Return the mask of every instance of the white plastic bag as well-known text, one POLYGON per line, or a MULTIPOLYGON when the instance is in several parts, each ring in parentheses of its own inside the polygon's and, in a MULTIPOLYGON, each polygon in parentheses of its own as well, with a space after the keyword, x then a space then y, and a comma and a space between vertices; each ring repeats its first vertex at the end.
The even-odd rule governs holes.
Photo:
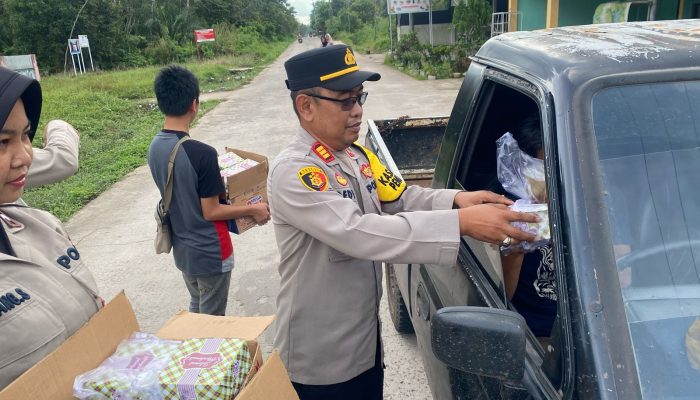
POLYGON ((160 387, 159 380, 160 373, 164 370, 172 355, 177 349, 180 342, 160 339, 152 334, 135 332, 129 339, 122 341, 113 355, 108 358, 97 368, 76 377, 73 388, 73 395, 80 399, 129 399, 150 400, 163 399, 163 393, 160 387))
POLYGON ((499 181, 505 190, 519 198, 510 209, 520 212, 535 213, 540 217, 541 221, 537 223, 514 222, 513 226, 526 232, 534 234, 537 238, 532 242, 522 242, 516 245, 501 249, 502 253, 506 255, 518 250, 529 252, 546 245, 550 242, 551 238, 548 218, 547 197, 545 181, 544 164, 542 160, 532 157, 521 150, 517 142, 509 132, 497 140, 497 174, 499 181))

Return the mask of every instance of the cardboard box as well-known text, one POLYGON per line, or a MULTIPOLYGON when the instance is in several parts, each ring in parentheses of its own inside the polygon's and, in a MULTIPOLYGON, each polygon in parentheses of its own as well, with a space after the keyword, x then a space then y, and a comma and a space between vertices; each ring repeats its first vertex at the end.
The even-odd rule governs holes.
MULTIPOLYGON (((26 372, 0 392, 0 400, 35 399, 72 399, 72 387, 76 376, 95 368, 114 352, 119 343, 130 336, 132 332, 139 330, 139 326, 130 303, 123 291, 89 320, 85 325, 54 351, 26 372)), ((279 355, 274 351, 263 364, 261 350, 256 339, 269 325, 273 320, 274 316, 258 317, 223 317, 198 314, 181 311, 164 324, 156 334, 161 338, 182 340, 187 338, 208 337, 238 338, 247 340, 254 362, 250 375, 236 400, 285 400, 298 398, 279 355)))
MULTIPOLYGON (((254 153, 232 148, 226 147, 226 152, 232 152, 245 159, 250 159, 258 162, 258 165, 234 175, 226 178, 227 193, 227 197, 231 205, 248 205, 258 203, 262 201, 267 202, 268 200, 266 186, 267 188, 267 177, 269 169, 269 163, 267 157, 254 153)), ((249 217, 235 219, 236 231, 240 234, 257 225, 253 219, 249 217)))

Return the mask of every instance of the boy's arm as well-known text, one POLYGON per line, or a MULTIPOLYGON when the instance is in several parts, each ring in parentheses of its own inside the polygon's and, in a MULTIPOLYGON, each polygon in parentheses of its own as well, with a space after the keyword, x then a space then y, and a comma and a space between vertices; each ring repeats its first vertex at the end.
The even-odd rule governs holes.
POLYGON ((226 220, 249 216, 253 218, 259 224, 263 224, 269 221, 270 215, 269 208, 267 203, 261 203, 250 205, 240 206, 225 204, 220 204, 218 195, 213 197, 200 198, 200 201, 204 219, 212 221, 226 220))

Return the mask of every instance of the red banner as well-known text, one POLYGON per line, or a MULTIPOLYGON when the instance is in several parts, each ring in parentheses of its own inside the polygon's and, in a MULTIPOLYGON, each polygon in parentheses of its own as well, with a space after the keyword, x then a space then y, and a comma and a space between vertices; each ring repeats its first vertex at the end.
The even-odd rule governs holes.
POLYGON ((215 41, 215 33, 213 29, 202 29, 200 30, 194 30, 195 43, 213 41, 215 41))

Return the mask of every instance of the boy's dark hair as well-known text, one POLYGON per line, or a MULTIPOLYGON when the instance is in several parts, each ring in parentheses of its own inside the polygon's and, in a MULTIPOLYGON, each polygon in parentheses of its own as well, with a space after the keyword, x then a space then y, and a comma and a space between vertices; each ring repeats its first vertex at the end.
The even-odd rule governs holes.
POLYGON ((159 108, 162 113, 168 116, 180 116, 186 114, 193 100, 199 101, 199 84, 197 79, 192 72, 183 67, 175 65, 170 65, 160 70, 154 82, 154 90, 159 108))
POLYGON ((515 138, 517 141, 520 149, 532 157, 536 157, 538 150, 543 148, 542 136, 542 132, 539 115, 531 115, 526 118, 519 124, 515 138))

